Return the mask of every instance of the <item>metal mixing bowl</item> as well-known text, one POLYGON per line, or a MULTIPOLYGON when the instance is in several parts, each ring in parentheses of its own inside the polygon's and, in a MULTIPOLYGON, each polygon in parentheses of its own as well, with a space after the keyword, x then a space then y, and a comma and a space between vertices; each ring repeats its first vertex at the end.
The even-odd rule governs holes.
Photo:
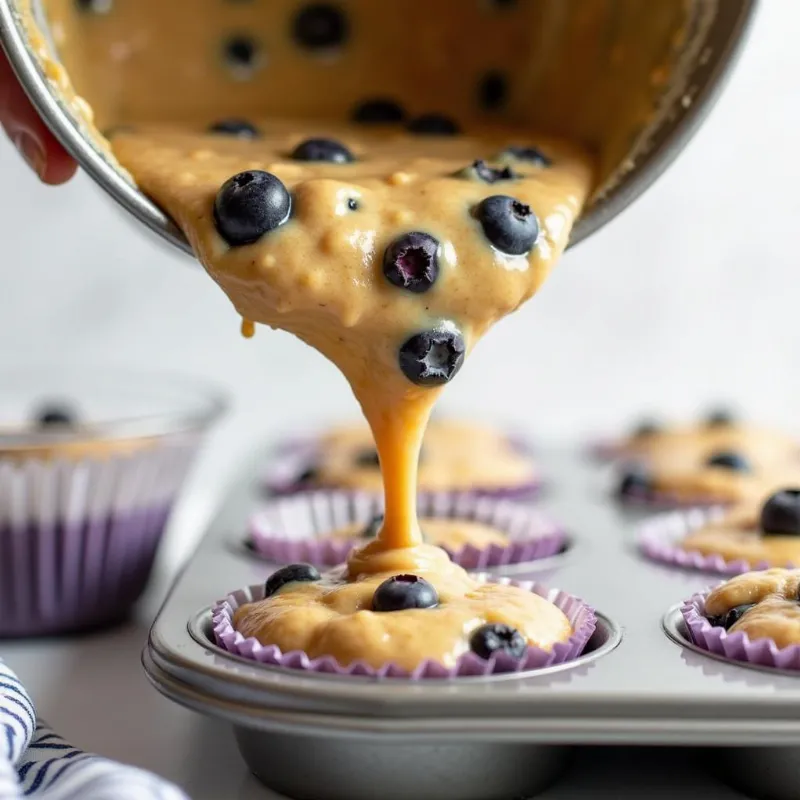
MULTIPOLYGON (((638 0, 654 8, 660 3, 678 3, 687 8, 688 24, 675 62, 654 113, 609 150, 600 186, 574 230, 570 244, 579 242, 611 220, 643 192, 669 165, 696 131, 715 101, 744 42, 757 5, 757 0, 638 0)), ((48 79, 26 33, 20 9, 32 1, 36 7, 38 0, 0 0, 0 39, 13 67, 31 99, 53 132, 89 175, 139 221, 185 252, 192 253, 189 244, 175 223, 134 185, 126 174, 94 139, 63 97, 52 80, 48 79)), ((607 0, 609 15, 625 9, 621 0, 607 0)), ((644 74, 636 80, 647 81, 653 76, 644 74)), ((569 11, 579 10, 574 2, 569 11)))

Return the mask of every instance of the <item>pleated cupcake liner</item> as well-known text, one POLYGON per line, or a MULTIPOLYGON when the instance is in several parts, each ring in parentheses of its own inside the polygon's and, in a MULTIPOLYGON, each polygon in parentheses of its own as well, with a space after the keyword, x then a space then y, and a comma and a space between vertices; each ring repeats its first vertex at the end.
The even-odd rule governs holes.
POLYGON ((112 442, 95 457, 15 460, 0 458, 0 636, 31 636, 72 632, 96 627, 124 618, 147 584, 173 501, 182 485, 201 440, 195 433, 160 437, 133 452, 115 452, 112 442))
MULTIPOLYGON (((274 500, 265 505, 250 518, 248 543, 250 550, 271 563, 307 562, 320 566, 333 566, 344 562, 353 548, 367 541, 362 538, 329 538, 332 532, 354 524, 365 527, 383 511, 383 499, 371 493, 322 490, 274 500)), ((474 521, 496 528, 508 536, 508 543, 479 547, 469 544, 456 550, 443 547, 453 561, 466 569, 479 570, 535 561, 555 555, 564 549, 567 539, 564 529, 537 509, 505 500, 473 495, 432 494, 420 498, 417 509, 421 517, 474 521)))
MULTIPOLYGON (((339 489, 343 487, 310 484, 302 480, 303 474, 317 465, 320 451, 320 443, 318 438, 296 438, 288 440, 278 445, 262 473, 262 483, 267 492, 274 496, 283 496, 324 489, 339 489)), ((538 497, 542 489, 542 480, 538 475, 526 482, 510 486, 482 486, 478 485, 469 488, 438 491, 421 490, 419 496, 448 494, 455 498, 465 495, 477 495, 510 500, 529 501, 538 497)), ((532 451, 532 446, 521 436, 512 433, 508 438, 516 450, 529 455, 532 451)))
POLYGON ((596 617, 593 609, 582 600, 559 590, 550 590, 532 581, 515 581, 508 579, 500 579, 492 582, 515 586, 533 592, 551 602, 565 614, 573 628, 573 633, 566 642, 556 643, 550 651, 528 646, 524 657, 516 659, 505 653, 495 654, 487 661, 470 652, 458 658, 452 668, 434 660, 424 660, 411 673, 392 661, 376 668, 362 661, 356 661, 346 666, 340 665, 333 656, 324 656, 312 659, 305 651, 293 651, 285 653, 276 645, 263 645, 253 637, 245 637, 233 628, 233 616, 240 605, 262 600, 264 596, 264 584, 258 584, 234 592, 215 604, 212 611, 213 632, 216 643, 230 653, 265 665, 330 675, 417 680, 488 676, 496 674, 525 673, 574 661, 582 654, 596 627, 596 617))
MULTIPOLYGON (((656 517, 642 524, 637 537, 639 549, 647 558, 667 565, 730 576, 771 567, 767 561, 751 562, 744 559, 727 560, 720 554, 704 554, 695 550, 689 550, 682 546, 682 539, 697 530, 710 523, 719 521, 726 513, 723 507, 693 509, 686 512, 675 512, 656 517)), ((790 562, 782 566, 794 568, 794 564, 790 562)))
POLYGON ((713 654, 737 662, 758 666, 789 670, 800 670, 800 644, 781 648, 772 639, 766 638, 752 640, 745 632, 730 633, 721 627, 712 626, 706 617, 705 603, 711 589, 695 594, 682 605, 681 612, 689 633, 691 640, 696 646, 713 654))

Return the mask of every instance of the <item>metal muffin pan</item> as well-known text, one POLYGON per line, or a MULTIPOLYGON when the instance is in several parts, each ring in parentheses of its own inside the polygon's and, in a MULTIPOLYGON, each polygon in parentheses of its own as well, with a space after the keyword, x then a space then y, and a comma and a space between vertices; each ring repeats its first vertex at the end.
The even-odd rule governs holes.
POLYGON ((744 784, 753 795, 786 800, 798 798, 797 780, 783 780, 800 770, 800 675, 754 669, 710 657, 690 645, 680 625, 667 612, 693 592, 718 581, 719 577, 652 564, 638 554, 634 534, 643 515, 618 506, 608 494, 607 471, 579 452, 543 451, 536 454, 551 488, 540 504, 570 531, 574 547, 569 558, 514 572, 583 597, 599 611, 600 626, 584 659, 562 668, 511 676, 417 681, 344 678, 266 667, 223 652, 209 638, 208 611, 212 603, 229 592, 264 579, 273 568, 230 542, 246 535, 246 519, 262 498, 255 463, 236 484, 193 558, 181 574, 153 625, 143 659, 147 675, 162 693, 185 706, 232 723, 242 755, 252 771, 272 788, 301 800, 399 800, 414 796, 435 800, 502 800, 533 795, 556 778, 573 744, 695 745, 724 750, 705 760, 711 765, 732 764, 721 777, 744 784))

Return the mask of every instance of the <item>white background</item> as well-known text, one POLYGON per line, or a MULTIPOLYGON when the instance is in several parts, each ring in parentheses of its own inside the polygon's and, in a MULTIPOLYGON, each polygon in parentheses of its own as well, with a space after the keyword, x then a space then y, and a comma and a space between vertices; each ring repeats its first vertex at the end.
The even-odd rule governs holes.
MULTIPOLYGON (((487 336, 444 397, 444 409, 503 420, 519 420, 547 439, 561 439, 625 425, 645 410, 685 416, 718 401, 730 402, 747 414, 800 429, 800 246, 800 4, 794 0, 764 0, 753 36, 729 86, 707 123, 669 172, 627 212, 568 256, 539 296, 487 336)), ((141 232, 83 175, 60 190, 39 186, 4 141, 0 146, 0 233, 2 237, 2 291, 0 295, 0 367, 26 360, 174 368, 206 376, 230 387, 236 412, 217 434, 197 477, 219 476, 255 436, 358 412, 346 384, 323 358, 286 334, 260 329, 254 341, 239 337, 239 321, 224 295, 203 273, 141 232)))

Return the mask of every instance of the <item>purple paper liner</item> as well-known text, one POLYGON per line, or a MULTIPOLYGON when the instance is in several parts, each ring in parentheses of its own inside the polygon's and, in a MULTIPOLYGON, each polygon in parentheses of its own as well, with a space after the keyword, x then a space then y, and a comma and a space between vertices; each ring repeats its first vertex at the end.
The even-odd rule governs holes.
MULTIPOLYGON (((331 532, 351 524, 366 525, 383 510, 383 498, 370 493, 321 490, 274 500, 263 507, 250 518, 248 542, 252 550, 267 561, 274 563, 306 562, 321 566, 334 566, 344 562, 353 548, 366 542, 362 539, 328 539, 331 532)), ((567 538, 564 529, 537 509, 505 500, 473 495, 455 496, 446 493, 425 495, 419 499, 418 512, 423 517, 461 519, 487 524, 507 534, 509 543, 480 548, 470 544, 456 551, 443 547, 453 561, 466 569, 480 570, 539 560, 555 555, 563 550, 567 538)))
POLYGON ((233 614, 240 605, 261 600, 265 594, 263 582, 235 592, 216 603, 212 611, 212 622, 215 642, 229 652, 265 665, 327 674, 376 678, 441 679, 483 676, 508 673, 522 673, 569 662, 579 657, 583 652, 596 627, 596 619, 593 609, 582 600, 559 590, 549 590, 531 581, 517 581, 502 578, 491 581, 532 591, 557 606, 565 614, 573 628, 573 634, 567 641, 555 644, 551 652, 529 646, 523 658, 515 659, 506 654, 499 654, 485 661, 471 652, 461 656, 453 667, 447 667, 439 662, 431 660, 422 661, 411 673, 390 662, 377 669, 359 660, 345 667, 329 655, 312 659, 303 651, 282 652, 276 645, 263 645, 253 637, 246 638, 232 627, 233 614))
POLYGON ((64 523, 58 522, 51 527, 0 528, 0 636, 32 636, 69 632, 92 628, 123 619, 146 587, 170 509, 166 508, 142 509, 101 519, 64 523))
MULTIPOLYGON (((319 451, 319 439, 314 437, 298 438, 285 440, 275 448, 272 459, 267 464, 262 475, 262 485, 273 496, 283 496, 324 489, 335 490, 343 487, 306 484, 299 479, 307 470, 315 466, 319 451)), ((420 491, 419 496, 449 494, 454 497, 466 495, 475 495, 514 500, 529 501, 538 497, 542 488, 542 479, 537 475, 533 480, 512 486, 496 487, 487 487, 475 486, 468 489, 456 489, 448 491, 420 491)), ((520 435, 512 434, 508 437, 514 448, 523 453, 530 454, 533 447, 520 435)))
POLYGON ((751 640, 745 632, 728 633, 723 627, 712 626, 705 616, 705 603, 711 589, 695 594, 681 605, 681 612, 689 633, 691 640, 696 646, 713 654, 734 661, 765 667, 792 670, 800 670, 800 644, 779 648, 774 640, 766 638, 751 640))
POLYGON ((720 555, 707 555, 695 550, 688 550, 681 547, 681 540, 690 533, 712 522, 719 521, 726 511, 723 507, 693 509, 687 512, 676 512, 660 516, 647 521, 641 525, 637 538, 640 551, 649 559, 673 566, 732 576, 755 570, 765 569, 771 566, 783 566, 787 568, 795 568, 791 562, 784 565, 771 565, 764 561, 753 563, 740 559, 729 561, 720 555))
POLYGON ((11 460, 0 457, 0 637, 20 637, 73 633, 123 620, 146 587, 174 499, 182 485, 201 440, 200 433, 166 435, 133 452, 111 446, 97 457, 11 460))

